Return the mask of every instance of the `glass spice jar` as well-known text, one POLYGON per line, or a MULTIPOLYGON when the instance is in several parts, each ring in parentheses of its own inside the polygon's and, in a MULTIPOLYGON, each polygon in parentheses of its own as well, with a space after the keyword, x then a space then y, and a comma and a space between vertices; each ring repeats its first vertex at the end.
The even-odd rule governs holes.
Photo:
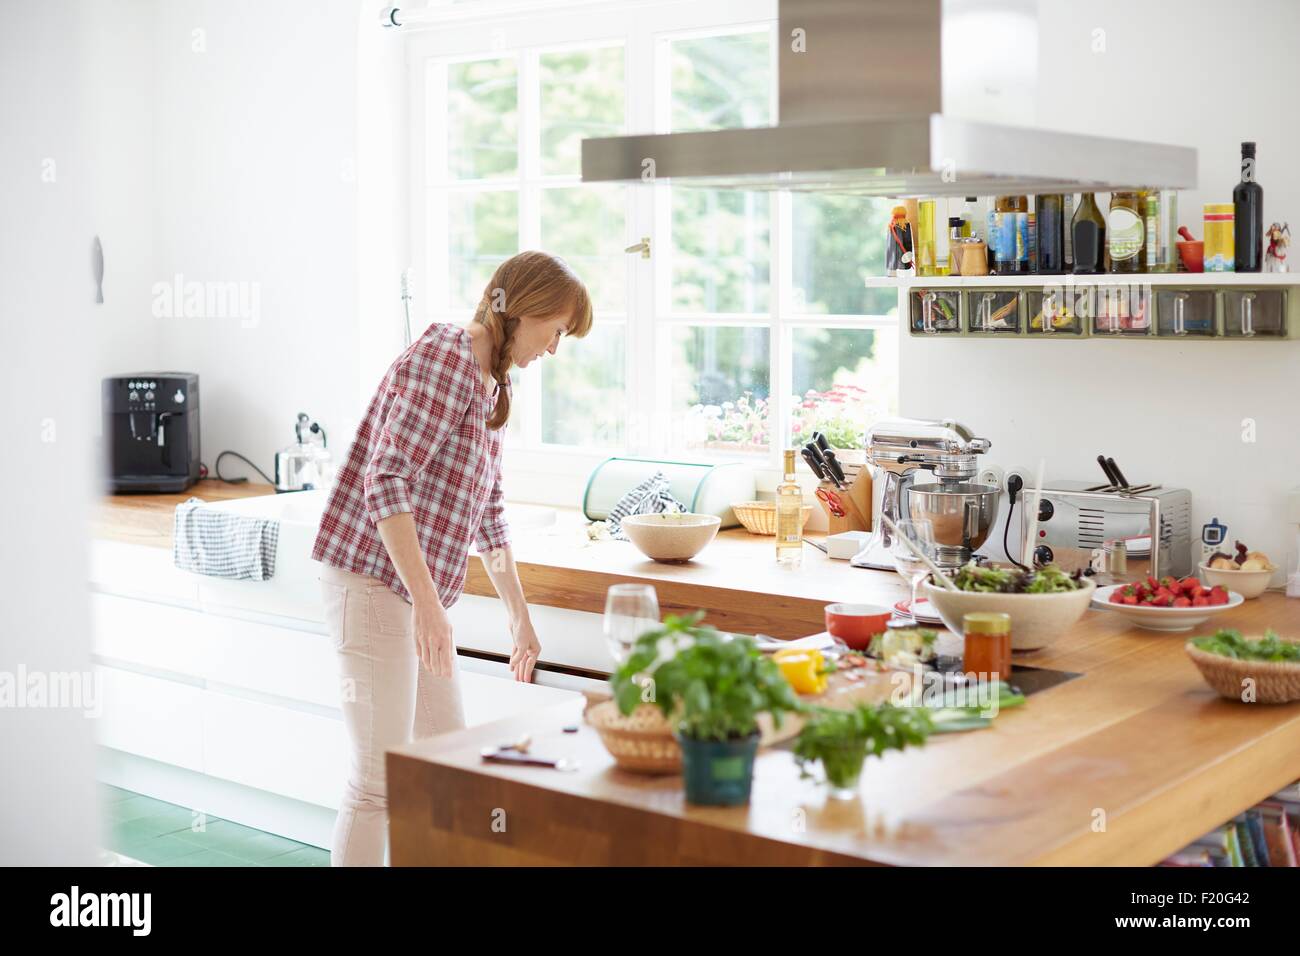
POLYGON ((963 672, 976 675, 979 679, 1009 681, 1011 676, 1011 622, 1009 614, 998 612, 973 612, 963 615, 964 648, 963 659, 963 672))

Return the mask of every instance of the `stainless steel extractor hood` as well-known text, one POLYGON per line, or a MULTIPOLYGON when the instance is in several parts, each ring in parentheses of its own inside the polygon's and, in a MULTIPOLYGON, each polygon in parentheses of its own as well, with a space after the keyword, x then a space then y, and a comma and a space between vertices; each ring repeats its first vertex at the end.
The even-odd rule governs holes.
POLYGON ((583 182, 669 180, 680 183, 733 188, 815 190, 885 196, 1026 194, 1114 190, 1118 188, 1195 188, 1198 156, 1193 148, 1059 132, 1035 127, 1038 32, 1036 0, 779 0, 779 126, 587 139, 582 142, 583 182))

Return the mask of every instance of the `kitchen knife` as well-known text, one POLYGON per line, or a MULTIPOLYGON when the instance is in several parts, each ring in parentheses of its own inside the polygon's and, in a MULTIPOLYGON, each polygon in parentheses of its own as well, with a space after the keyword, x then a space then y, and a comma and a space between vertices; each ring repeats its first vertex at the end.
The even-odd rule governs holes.
POLYGON ((564 758, 548 758, 535 756, 508 747, 496 748, 489 747, 481 750, 481 758, 486 762, 509 763, 519 765, 547 767, 563 771, 570 771, 578 769, 578 762, 564 758))
POLYGON ((829 480, 830 474, 821 451, 815 441, 810 441, 804 446, 804 450, 821 469, 821 478, 829 480))
POLYGON ((827 479, 827 474, 823 464, 816 459, 808 447, 801 448, 801 456, 806 462, 817 477, 822 480, 827 479))
POLYGON ((828 449, 822 449, 822 459, 828 472, 838 488, 843 489, 846 487, 845 482, 845 475, 833 451, 828 449))
POLYGON ((832 451, 831 447, 824 434, 819 431, 812 432, 813 441, 817 444, 820 450, 824 453, 832 451))

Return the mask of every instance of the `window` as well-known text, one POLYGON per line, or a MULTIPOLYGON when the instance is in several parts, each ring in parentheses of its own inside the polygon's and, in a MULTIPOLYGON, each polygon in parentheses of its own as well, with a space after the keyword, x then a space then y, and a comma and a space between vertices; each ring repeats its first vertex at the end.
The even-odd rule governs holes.
POLYGON ((580 180, 580 140, 633 130, 673 132, 767 125, 776 121, 776 6, 774 0, 722 0, 708 4, 611 3, 572 9, 539 5, 535 14, 494 17, 488 0, 480 17, 464 8, 443 27, 410 35, 415 185, 427 198, 413 219, 413 241, 430 293, 424 301, 428 320, 467 321, 497 263, 522 248, 541 248, 564 257, 587 282, 596 308, 596 324, 588 338, 562 342, 557 354, 516 373, 517 403, 508 438, 513 449, 540 454, 551 469, 567 455, 624 453, 671 457, 744 456, 776 466, 782 446, 820 429, 840 448, 858 448, 867 424, 896 410, 898 336, 894 293, 866 288, 865 277, 883 274, 885 228, 892 203, 855 196, 741 191, 656 184, 583 184, 580 180), (623 250, 651 236, 650 259, 623 250))

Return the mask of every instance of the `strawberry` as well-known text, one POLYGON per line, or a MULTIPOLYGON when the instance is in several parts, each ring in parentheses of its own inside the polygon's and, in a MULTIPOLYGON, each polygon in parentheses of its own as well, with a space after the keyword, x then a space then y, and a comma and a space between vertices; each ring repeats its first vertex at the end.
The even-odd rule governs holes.
POLYGON ((1195 591, 1199 590, 1200 584, 1199 580, 1197 578, 1189 576, 1182 579, 1180 583, 1184 593, 1191 592, 1195 593, 1195 591))
POLYGON ((1203 594, 1199 594, 1192 599, 1192 607, 1204 607, 1209 605, 1209 598, 1203 594))
POLYGON ((1209 597, 1209 604, 1213 606, 1224 605, 1228 603, 1229 599, 1228 592, 1222 586, 1216 585, 1210 590, 1209 597))
POLYGON ((1123 599, 1123 603, 1127 605, 1135 606, 1139 604, 1138 599, 1134 596, 1130 596, 1123 599))
POLYGON ((1176 608, 1185 608, 1191 606, 1191 600, 1185 596, 1179 596, 1172 601, 1172 606, 1176 608))

